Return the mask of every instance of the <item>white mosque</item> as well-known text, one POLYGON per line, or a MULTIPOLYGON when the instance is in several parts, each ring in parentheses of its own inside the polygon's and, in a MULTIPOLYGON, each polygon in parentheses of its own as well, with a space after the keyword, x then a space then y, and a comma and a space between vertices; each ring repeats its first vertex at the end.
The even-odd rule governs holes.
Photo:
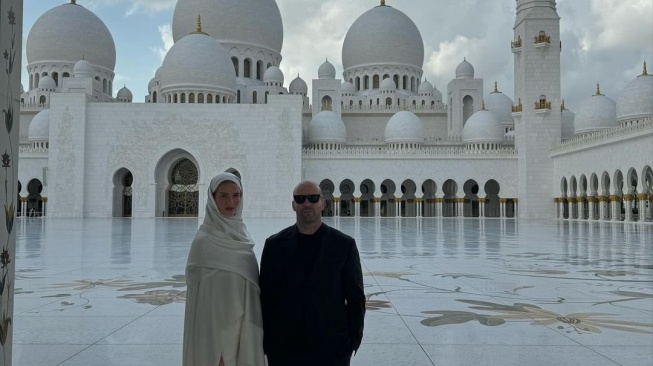
POLYGON ((327 61, 318 68, 309 97, 307 82, 298 76, 287 85, 280 68, 284 26, 275 0, 178 0, 172 23, 175 42, 149 84, 145 103, 132 103, 132 92, 124 86, 114 94, 115 47, 111 33, 99 17, 73 0, 43 13, 29 32, 26 44, 28 87, 21 96, 19 167, 19 215, 45 215, 55 217, 166 217, 203 215, 206 187, 213 175, 226 170, 243 177, 246 216, 277 217, 290 216, 290 190, 301 178, 319 181, 328 203, 323 215, 366 217, 505 217, 624 221, 651 221, 653 213, 653 76, 647 73, 646 64, 617 97, 602 95, 598 84, 595 95, 584 101, 575 114, 565 109, 560 84, 560 21, 554 0, 517 0, 513 40, 505 39, 505 51, 514 54, 514 99, 500 92, 495 82, 494 91, 484 96, 484 80, 476 76, 472 64, 464 59, 455 70, 455 76, 442 91, 423 78, 424 45, 419 29, 408 16, 383 1, 358 17, 346 34, 342 50, 343 78, 337 78, 334 66, 327 61), (61 34, 76 34, 74 38, 61 38, 61 34))

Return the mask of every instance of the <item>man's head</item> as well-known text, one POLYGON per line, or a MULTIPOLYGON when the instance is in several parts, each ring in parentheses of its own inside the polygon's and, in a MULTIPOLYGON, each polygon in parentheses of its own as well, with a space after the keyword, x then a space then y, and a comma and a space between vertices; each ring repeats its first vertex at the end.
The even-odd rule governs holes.
POLYGON ((317 183, 310 181, 302 181, 297 185, 293 191, 293 199, 292 206, 296 214, 298 224, 309 225, 316 225, 321 223, 321 211, 323 210, 325 203, 321 196, 321 190, 317 183))

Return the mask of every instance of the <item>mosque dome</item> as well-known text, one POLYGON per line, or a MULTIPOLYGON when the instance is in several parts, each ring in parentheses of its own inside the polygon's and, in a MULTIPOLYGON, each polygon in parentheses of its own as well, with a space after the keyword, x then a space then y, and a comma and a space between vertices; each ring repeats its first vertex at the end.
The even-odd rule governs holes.
POLYGON ((570 139, 574 137, 574 127, 575 113, 572 112, 564 107, 564 100, 561 109, 561 137, 562 141, 570 139))
POLYGON ((396 85, 392 78, 386 78, 381 82, 380 87, 381 90, 392 91, 396 90, 396 85))
POLYGON ((38 88, 43 90, 47 90, 56 89, 57 87, 56 83, 52 77, 48 75, 46 75, 41 78, 38 84, 38 88))
POLYGON ((409 111, 399 111, 390 118, 386 125, 384 138, 386 143, 422 143, 424 138, 423 131, 423 126, 421 120, 413 113, 409 111))
POLYGON ((92 64, 109 70, 113 72, 116 60, 116 51, 114 41, 105 24, 93 13, 82 6, 71 2, 52 8, 39 17, 30 30, 26 43, 26 57, 29 64, 58 61, 68 62, 72 63, 82 59, 88 60, 92 64))
POLYGON ((474 69, 473 65, 464 59, 457 67, 456 70, 456 78, 461 79, 473 79, 474 77, 474 69))
POLYGON ((74 66, 73 69, 73 76, 76 77, 88 77, 93 78, 94 74, 94 70, 92 65, 87 61, 83 59, 77 61, 74 66))
POLYGON ((331 143, 342 144, 346 143, 346 129, 343 121, 334 111, 321 111, 314 116, 308 126, 308 142, 312 144, 323 143, 331 143))
POLYGON ((174 43, 177 42, 196 29, 197 16, 201 16, 204 31, 224 44, 241 44, 271 50, 278 54, 281 52, 283 40, 283 25, 281 15, 275 0, 178 0, 174 11, 172 25, 174 43))
POLYGON ((487 110, 483 109, 473 113, 466 122, 463 128, 462 135, 462 139, 464 143, 502 143, 504 138, 503 128, 500 122, 495 117, 493 113, 487 110))
POLYGON ((49 109, 44 109, 35 115, 31 121, 28 130, 28 141, 43 141, 49 139, 49 133, 50 111, 49 109))
POLYGON ((301 94, 306 95, 308 91, 308 87, 305 81, 298 75, 295 79, 292 80, 289 86, 289 93, 292 94, 301 94))
POLYGON ((495 83, 495 89, 485 99, 485 105, 486 109, 490 111, 494 115, 495 119, 503 125, 512 125, 514 121, 512 114, 512 109, 513 103, 512 99, 498 90, 495 83))
POLYGON ((351 94, 355 93, 355 88, 353 84, 351 82, 347 81, 345 82, 343 82, 341 86, 341 91, 342 93, 351 94))
POLYGON ((166 92, 174 90, 194 90, 215 91, 235 95, 237 87, 234 67, 228 53, 218 41, 204 33, 196 32, 185 37, 176 42, 169 50, 163 62, 161 69, 161 92, 166 92))
POLYGON ((283 85, 284 81, 284 77, 283 73, 279 68, 279 67, 272 65, 265 71, 263 79, 265 84, 266 83, 277 83, 281 85, 283 85))
POLYGON ((653 116, 653 75, 648 74, 646 70, 646 64, 644 64, 644 69, 643 73, 628 83, 621 93, 616 105, 616 113, 618 122, 626 121, 640 118, 653 116))
POLYGON ((335 79, 336 73, 335 67, 327 60, 323 63, 322 63, 318 69, 318 78, 321 79, 335 79))
POLYGON ((381 5, 373 8, 361 15, 350 27, 344 39, 342 51, 342 60, 345 71, 351 68, 366 65, 384 64, 410 66, 421 69, 424 61, 424 45, 421 34, 412 20, 402 12, 390 6, 381 5))
POLYGON ((617 127, 616 110, 616 104, 614 100, 600 93, 599 88, 597 84, 597 93, 581 103, 574 120, 574 134, 588 133, 611 128, 617 127))
POLYGON ((431 94, 434 92, 434 88, 432 84, 426 80, 425 81, 421 83, 418 89, 418 94, 422 95, 423 94, 431 94))
POLYGON ((116 99, 121 102, 127 102, 131 103, 133 99, 133 95, 131 91, 125 86, 122 87, 117 93, 116 99))
POLYGON ((443 96, 441 92, 434 86, 433 95, 434 99, 440 102, 442 102, 443 98, 443 96))

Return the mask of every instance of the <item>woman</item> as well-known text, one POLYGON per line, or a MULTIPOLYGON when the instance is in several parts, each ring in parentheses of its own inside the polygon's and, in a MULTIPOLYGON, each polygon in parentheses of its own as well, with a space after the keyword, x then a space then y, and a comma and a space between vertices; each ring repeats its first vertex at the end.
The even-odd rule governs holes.
POLYGON ((209 187, 205 218, 192 243, 186 269, 187 292, 185 314, 183 361, 183 366, 264 366, 262 342, 263 335, 260 302, 260 290, 258 286, 258 265, 253 249, 254 244, 242 219, 242 187, 239 179, 231 173, 221 173, 212 179, 209 187))

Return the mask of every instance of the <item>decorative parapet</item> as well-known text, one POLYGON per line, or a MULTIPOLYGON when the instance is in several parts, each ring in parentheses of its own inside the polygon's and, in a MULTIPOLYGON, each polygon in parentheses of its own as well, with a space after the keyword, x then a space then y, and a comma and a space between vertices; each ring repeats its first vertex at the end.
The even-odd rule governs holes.
POLYGON ((45 147, 34 147, 30 145, 31 146, 19 146, 19 157, 46 157, 48 156, 49 148, 45 147))
POLYGON ((512 113, 522 113, 523 111, 523 106, 521 102, 521 98, 518 99, 518 104, 512 106, 512 113))
POLYGON ((534 43, 535 45, 550 44, 551 37, 543 32, 542 33, 541 31, 539 35, 534 37, 534 43))
POLYGON ((551 110, 551 102, 545 100, 535 101, 535 110, 551 110))
POLYGON ((400 150, 390 149, 384 146, 382 147, 346 147, 339 150, 322 150, 311 148, 302 148, 302 155, 307 157, 312 156, 329 156, 352 157, 373 157, 386 158, 390 156, 413 157, 417 158, 422 157, 444 156, 493 157, 501 156, 509 158, 516 157, 517 152, 514 148, 506 147, 495 149, 487 149, 469 150, 465 147, 457 147, 441 148, 423 147, 420 149, 400 150))
POLYGON ((569 150, 590 145, 613 138, 620 137, 643 132, 644 131, 649 131, 653 134, 653 117, 649 117, 636 121, 632 121, 624 127, 619 127, 607 130, 603 130, 581 135, 565 141, 558 144, 552 149, 552 153, 560 153, 569 150))

